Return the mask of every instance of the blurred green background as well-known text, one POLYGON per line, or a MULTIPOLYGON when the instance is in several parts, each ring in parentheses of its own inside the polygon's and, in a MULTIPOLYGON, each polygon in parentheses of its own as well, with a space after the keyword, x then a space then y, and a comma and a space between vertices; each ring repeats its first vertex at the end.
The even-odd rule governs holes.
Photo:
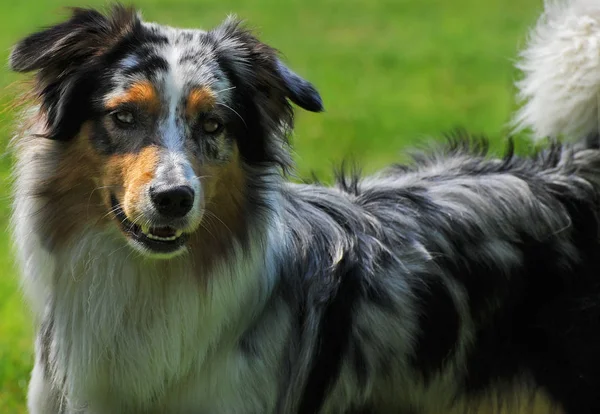
MULTIPOLYGON (((256 28, 262 39, 281 50, 290 66, 315 84, 322 93, 326 108, 325 114, 299 113, 294 141, 298 169, 301 176, 313 170, 323 177, 329 176, 334 163, 347 156, 359 161, 367 172, 399 158, 402 150, 458 126, 490 136, 498 149, 508 129, 506 125, 515 106, 513 82, 519 76, 512 66, 517 54, 542 7, 542 0, 215 0, 140 0, 137 4, 146 19, 172 25, 207 28, 217 24, 229 13, 235 13, 256 28)), ((18 292, 17 272, 13 263, 8 229, 10 155, 0 157, 0 294, 0 413, 23 413, 26 388, 32 360, 32 323, 18 292)), ((54 0, 4 0, 0 21, 0 61, 6 62, 10 46, 24 35, 66 17, 64 6, 103 6, 104 2, 89 0, 83 3, 54 0)), ((0 103, 5 109, 15 96, 15 88, 9 85, 23 77, 8 73, 4 62, 0 80, 0 103)), ((0 145, 3 153, 11 133, 14 116, 10 109, 0 110, 0 145)))

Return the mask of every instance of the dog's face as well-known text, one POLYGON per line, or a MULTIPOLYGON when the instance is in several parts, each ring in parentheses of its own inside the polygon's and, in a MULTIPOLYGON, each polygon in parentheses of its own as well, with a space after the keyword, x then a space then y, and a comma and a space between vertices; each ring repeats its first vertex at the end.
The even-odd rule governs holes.
POLYGON ((18 72, 37 71, 37 91, 47 126, 44 139, 64 141, 65 149, 52 186, 62 188, 91 179, 95 188, 81 193, 80 200, 70 198, 72 203, 86 203, 85 197, 99 196, 107 214, 134 248, 152 256, 170 257, 184 250, 189 237, 197 231, 207 213, 222 221, 243 213, 235 210, 244 204, 248 168, 269 168, 272 164, 288 165, 284 134, 291 127, 292 113, 288 99, 309 111, 322 111, 321 99, 313 87, 282 64, 273 49, 262 43, 232 20, 211 31, 177 29, 142 22, 134 11, 116 5, 107 17, 94 10, 76 9, 70 20, 28 37, 15 46, 10 59, 11 67, 18 72))

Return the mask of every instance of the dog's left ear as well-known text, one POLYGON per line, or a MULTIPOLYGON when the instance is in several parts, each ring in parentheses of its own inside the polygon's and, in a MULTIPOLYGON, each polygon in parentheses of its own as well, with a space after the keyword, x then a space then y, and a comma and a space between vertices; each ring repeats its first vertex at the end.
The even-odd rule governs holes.
POLYGON ((322 99, 320 95, 313 85, 295 73, 279 60, 278 58, 276 62, 278 73, 281 77, 286 88, 287 89, 288 97, 292 102, 306 110, 314 112, 322 112, 324 109, 322 99))
POLYGON ((278 98, 274 95, 281 93, 288 99, 303 109, 314 112, 320 112, 324 110, 323 103, 320 95, 314 86, 287 67, 280 59, 276 50, 260 41, 234 17, 230 17, 220 26, 209 33, 214 42, 218 57, 228 71, 247 87, 255 89, 257 93, 265 93, 272 98, 278 98))
POLYGON ((272 163, 281 166, 286 172, 292 164, 287 149, 288 133, 293 127, 294 112, 290 101, 304 109, 315 112, 323 112, 323 104, 320 96, 315 87, 288 68, 280 59, 277 51, 259 40, 235 18, 231 17, 215 29, 208 32, 206 39, 212 48, 216 62, 232 84, 234 97, 231 108, 244 123, 236 126, 237 130, 235 134, 240 152, 245 161, 251 163, 272 163))

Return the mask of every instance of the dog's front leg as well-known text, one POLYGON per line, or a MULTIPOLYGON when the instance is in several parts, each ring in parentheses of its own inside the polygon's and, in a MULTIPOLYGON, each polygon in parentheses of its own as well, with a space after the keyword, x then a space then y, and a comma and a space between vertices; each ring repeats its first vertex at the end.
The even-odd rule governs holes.
POLYGON ((27 406, 30 414, 67 414, 65 410, 61 407, 61 394, 51 383, 46 377, 44 365, 38 356, 32 372, 29 385, 27 406))

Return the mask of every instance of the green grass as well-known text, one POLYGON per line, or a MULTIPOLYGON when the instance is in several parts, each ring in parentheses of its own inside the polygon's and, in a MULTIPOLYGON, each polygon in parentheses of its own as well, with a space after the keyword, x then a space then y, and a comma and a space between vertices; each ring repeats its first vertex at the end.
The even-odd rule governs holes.
MULTIPOLYGON (((321 91, 326 107, 325 114, 299 113, 294 141, 299 173, 304 176, 312 169, 322 176, 328 176, 333 164, 345 157, 352 157, 370 171, 386 163, 400 159, 402 150, 457 126, 465 126, 475 132, 484 133, 495 139, 498 149, 511 112, 515 108, 513 82, 517 76, 512 61, 541 8, 542 0, 248 0, 241 1, 146 0, 140 5, 146 19, 179 26, 210 27, 232 12, 245 19, 262 34, 262 39, 281 50, 291 67, 312 81, 321 91)), ((0 413, 24 413, 24 398, 32 357, 32 324, 17 289, 18 281, 12 258, 8 233, 4 231, 0 239, 0 413)), ((88 0, 84 3, 69 3, 53 0, 5 0, 0 18, 0 60, 6 63, 9 47, 21 37, 39 27, 53 23, 65 15, 62 5, 102 5, 98 1, 88 0)), ((7 181, 10 159, 3 156, 0 160, 0 228, 7 229, 9 206, 9 186, 7 181)), ((0 104, 4 106, 14 97, 12 88, 3 88, 19 78, 3 69, 0 79, 0 104)), ((0 112, 0 144, 2 148, 10 136, 12 113, 0 112)))

